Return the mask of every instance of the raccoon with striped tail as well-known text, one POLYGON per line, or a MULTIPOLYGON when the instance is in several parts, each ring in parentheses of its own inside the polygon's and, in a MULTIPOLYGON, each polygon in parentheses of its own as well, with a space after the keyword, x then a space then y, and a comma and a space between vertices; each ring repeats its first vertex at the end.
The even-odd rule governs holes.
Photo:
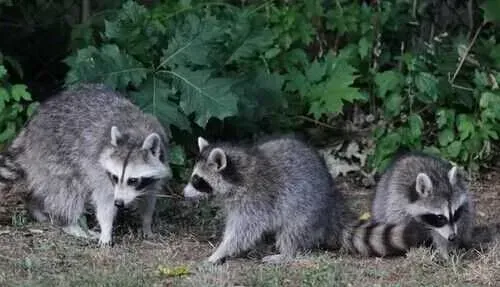
POLYGON ((263 262, 274 263, 283 262, 296 256, 298 252, 315 248, 324 247, 337 249, 343 247, 363 255, 389 255, 403 252, 419 242, 419 234, 413 234, 413 229, 406 225, 385 225, 368 223, 357 225, 347 222, 349 213, 341 193, 335 189, 333 181, 323 160, 317 152, 303 142, 293 137, 277 137, 246 147, 225 143, 210 144, 203 138, 197 139, 200 154, 194 166, 190 180, 183 190, 185 198, 199 198, 215 196, 221 203, 226 216, 225 229, 221 243, 207 261, 213 263, 221 263, 228 257, 237 255, 254 247, 263 234, 274 233, 279 254, 263 257, 263 262))
POLYGON ((374 221, 391 224, 400 224, 415 221, 430 232, 430 238, 433 245, 444 258, 448 258, 449 252, 459 247, 469 247, 471 243, 471 237, 474 221, 474 207, 465 177, 461 170, 442 159, 422 153, 405 153, 396 158, 382 175, 376 189, 376 193, 372 206, 372 213, 374 221))
POLYGON ((145 236, 152 234, 151 225, 156 199, 155 192, 159 190, 171 175, 170 168, 166 161, 167 135, 157 119, 140 111, 138 107, 117 93, 101 85, 80 85, 82 86, 61 93, 42 103, 36 113, 14 140, 3 157, 14 164, 0 166, 0 180, 7 183, 1 185, 0 192, 4 198, 16 188, 23 187, 27 208, 36 220, 43 221, 50 221, 62 226, 64 231, 77 236, 88 237, 93 236, 82 229, 77 222, 84 211, 85 204, 89 203, 95 207, 97 220, 100 227, 99 244, 103 246, 111 244, 113 223, 118 207, 128 206, 134 202, 142 216, 142 231, 145 236), (16 168, 17 179, 5 181, 5 173, 16 168))

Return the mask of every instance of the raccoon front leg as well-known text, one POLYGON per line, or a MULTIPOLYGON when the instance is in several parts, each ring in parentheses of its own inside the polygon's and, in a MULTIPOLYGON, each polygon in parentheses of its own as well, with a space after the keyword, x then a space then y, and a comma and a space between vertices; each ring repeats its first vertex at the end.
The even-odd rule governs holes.
POLYGON ((117 209, 114 205, 113 193, 109 194, 101 192, 95 192, 93 195, 96 208, 96 217, 100 227, 101 231, 99 238, 99 245, 102 247, 108 246, 111 244, 113 223, 117 210, 117 209))
POLYGON ((157 198, 156 199, 156 194, 152 193, 149 193, 140 203, 140 210, 142 218, 142 233, 145 238, 150 237, 154 234, 153 233, 151 228, 153 219, 154 212, 157 198))
POLYGON ((247 250, 256 244, 257 241, 261 238, 265 228, 264 223, 239 216, 239 218, 231 219, 227 222, 222 241, 214 253, 208 258, 208 262, 215 264, 219 264, 223 262, 226 257, 233 256, 239 253, 247 250))

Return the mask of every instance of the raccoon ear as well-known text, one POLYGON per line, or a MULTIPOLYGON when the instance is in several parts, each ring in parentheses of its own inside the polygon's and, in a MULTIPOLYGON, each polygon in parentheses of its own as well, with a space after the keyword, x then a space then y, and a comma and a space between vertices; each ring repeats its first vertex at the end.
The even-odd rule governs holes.
POLYGON ((202 137, 198 137, 198 145, 200 153, 205 147, 207 147, 209 144, 209 142, 202 137))
POLYGON ((426 197, 429 195, 433 188, 432 183, 428 175, 424 173, 420 173, 417 175, 416 182, 416 186, 415 186, 417 193, 421 196, 426 197))
POLYGON ((225 153, 222 149, 218 148, 214 148, 210 153, 208 157, 208 163, 214 164, 216 167, 217 171, 220 171, 227 167, 227 158, 225 153))
POLYGON ((116 126, 112 126, 111 129, 111 144, 114 146, 118 146, 118 143, 122 137, 122 135, 116 126))
POLYGON ((146 137, 146 138, 143 143, 142 148, 144 150, 150 150, 154 156, 159 157, 160 155, 161 141, 160 137, 157 133, 153 133, 146 137))
POLYGON ((449 170, 448 175, 449 181, 451 185, 455 185, 457 183, 459 175, 459 171, 457 167, 455 166, 454 166, 449 170))

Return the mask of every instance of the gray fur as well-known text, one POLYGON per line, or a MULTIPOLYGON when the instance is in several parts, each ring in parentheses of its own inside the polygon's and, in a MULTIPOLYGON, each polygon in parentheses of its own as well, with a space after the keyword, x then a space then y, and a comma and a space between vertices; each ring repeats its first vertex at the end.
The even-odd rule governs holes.
POLYGON ((51 98, 40 106, 36 114, 8 148, 16 154, 15 160, 25 174, 24 182, 30 192, 27 206, 34 217, 39 220, 48 220, 64 226, 66 230, 76 235, 83 235, 76 224, 84 209, 85 203, 92 203, 96 209, 96 214, 101 230, 99 241, 102 246, 110 243, 113 221, 117 209, 114 205, 115 200, 122 199, 123 194, 128 192, 124 182, 114 185, 107 174, 110 166, 124 171, 128 178, 133 176, 138 169, 132 170, 131 165, 140 166, 142 173, 153 172, 158 180, 141 194, 131 194, 124 200, 127 205, 135 196, 145 197, 146 207, 143 213, 143 232, 147 235, 151 233, 151 219, 155 204, 155 193, 171 175, 170 167, 165 162, 167 138, 163 128, 156 118, 143 113, 127 99, 101 85, 82 85, 75 89, 68 90, 51 98), (160 140, 147 142, 149 148, 154 141, 154 151, 142 148, 146 138, 152 135, 160 140), (114 125, 121 135, 112 140, 111 130, 114 125), (129 164, 123 169, 124 161, 129 164))
POLYGON ((432 241, 442 256, 447 257, 449 252, 457 246, 470 246, 474 217, 474 207, 465 177, 459 169, 455 168, 456 172, 450 179, 451 164, 439 158, 420 153, 409 153, 395 160, 382 176, 377 186, 372 208, 373 219, 378 222, 393 223, 403 223, 415 220, 423 227, 430 230, 432 241), (442 214, 449 220, 450 209, 453 214, 458 207, 463 205, 464 209, 455 225, 449 222, 442 229, 433 227, 421 220, 420 216, 427 213, 442 214), (453 242, 442 236, 451 234, 451 239, 456 232, 456 237, 453 242))
MULTIPOLYGON (((283 137, 260 142, 254 146, 246 147, 224 143, 210 145, 205 139, 199 138, 200 156, 194 167, 191 180, 184 189, 184 197, 189 198, 207 197, 211 191, 221 202, 226 215, 226 224, 222 242, 208 260, 213 263, 220 263, 227 257, 236 255, 253 247, 264 233, 275 233, 279 254, 267 256, 262 261, 269 262, 281 262, 286 259, 293 257, 300 251, 322 246, 338 248, 344 245, 353 251, 362 251, 359 247, 348 243, 356 238, 359 239, 355 233, 367 227, 363 226, 356 228, 350 226, 352 220, 341 193, 337 190, 322 158, 313 149, 302 142, 291 137, 283 137), (202 184, 198 178, 203 179, 207 184, 202 184)), ((383 240, 382 235, 375 240, 383 240)))

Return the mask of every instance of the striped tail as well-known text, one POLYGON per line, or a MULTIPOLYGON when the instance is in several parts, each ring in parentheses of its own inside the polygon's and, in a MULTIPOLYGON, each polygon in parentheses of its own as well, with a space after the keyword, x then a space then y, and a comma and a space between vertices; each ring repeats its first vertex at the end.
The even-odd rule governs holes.
POLYGON ((352 253, 358 254, 362 256, 371 256, 382 257, 399 256, 403 255, 412 247, 422 245, 428 238, 427 231, 419 224, 413 221, 408 223, 394 224, 360 221, 355 224, 345 228, 343 232, 342 244, 345 249, 352 253))

